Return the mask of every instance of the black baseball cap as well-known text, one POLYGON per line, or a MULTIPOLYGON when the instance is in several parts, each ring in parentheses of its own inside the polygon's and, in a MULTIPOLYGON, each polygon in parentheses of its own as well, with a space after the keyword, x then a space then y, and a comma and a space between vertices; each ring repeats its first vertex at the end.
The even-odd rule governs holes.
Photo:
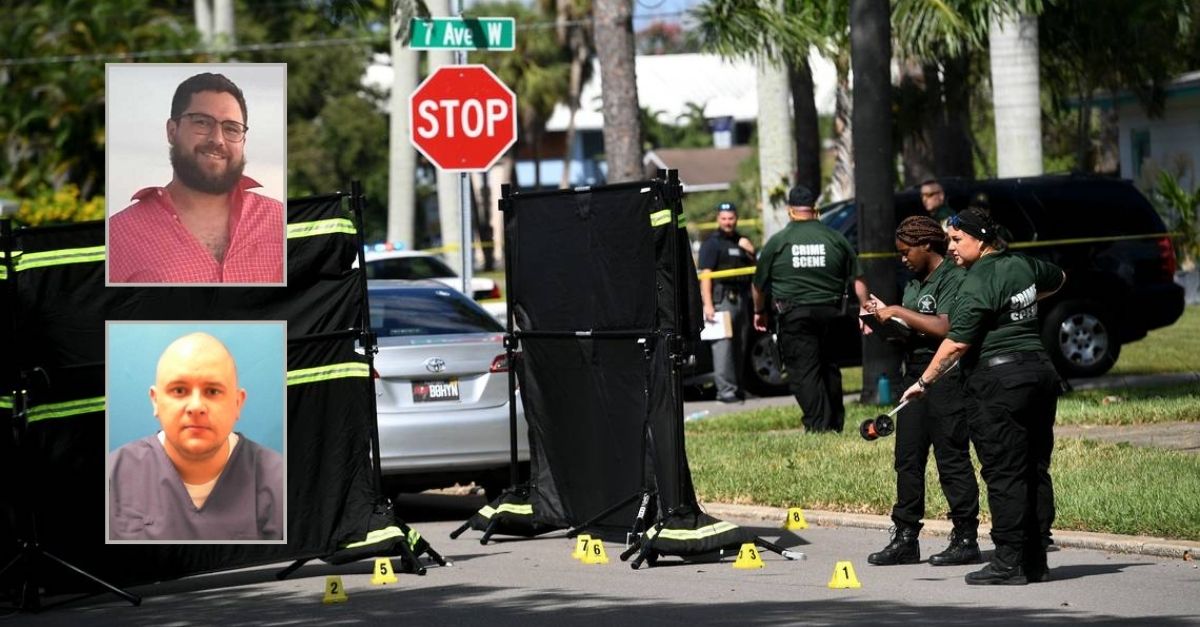
POLYGON ((737 211, 736 205, 733 202, 725 201, 718 203, 716 208, 718 213, 723 212, 731 212, 736 213, 737 211))
POLYGON ((788 205, 794 207, 813 207, 816 198, 812 192, 806 187, 802 185, 796 185, 789 190, 788 199, 788 205))

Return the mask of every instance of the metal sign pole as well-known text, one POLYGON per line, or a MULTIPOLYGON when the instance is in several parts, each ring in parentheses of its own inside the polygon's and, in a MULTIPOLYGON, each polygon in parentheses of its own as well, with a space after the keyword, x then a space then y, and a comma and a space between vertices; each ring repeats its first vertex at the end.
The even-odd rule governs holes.
MULTIPOLYGON (((461 172, 460 177, 460 245, 462 264, 462 273, 463 293, 473 299, 474 295, 471 287, 473 271, 473 249, 471 203, 471 186, 468 172, 461 172)), ((455 64, 464 66, 468 60, 468 52, 464 49, 455 50, 455 64)), ((464 0, 455 0, 455 14, 461 19, 464 4, 464 0)))

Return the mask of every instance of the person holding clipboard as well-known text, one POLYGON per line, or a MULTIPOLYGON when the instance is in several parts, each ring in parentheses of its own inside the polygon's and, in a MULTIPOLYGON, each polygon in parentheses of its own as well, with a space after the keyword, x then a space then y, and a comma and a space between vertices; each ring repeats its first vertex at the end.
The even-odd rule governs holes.
MULTIPOLYGON (((947 550, 929 557, 932 566, 980 563, 981 555, 977 541, 979 493, 970 457, 967 415, 974 404, 962 389, 959 369, 945 373, 948 380, 929 390, 924 401, 907 404, 898 416, 895 449, 895 468, 897 475, 897 499, 892 511, 894 530, 891 541, 883 550, 869 555, 868 562, 874 565, 912 564, 920 561, 919 533, 925 509, 925 473, 929 450, 932 445, 942 488, 948 502, 954 527, 947 550)), ((905 346, 904 387, 914 384, 932 360, 934 352, 950 328, 949 313, 966 272, 946 257, 948 240, 939 223, 926 215, 906 217, 896 230, 895 244, 904 265, 917 276, 905 286, 901 305, 885 305, 872 294, 865 307, 876 324, 867 324, 880 331, 896 330, 890 335, 905 346)))

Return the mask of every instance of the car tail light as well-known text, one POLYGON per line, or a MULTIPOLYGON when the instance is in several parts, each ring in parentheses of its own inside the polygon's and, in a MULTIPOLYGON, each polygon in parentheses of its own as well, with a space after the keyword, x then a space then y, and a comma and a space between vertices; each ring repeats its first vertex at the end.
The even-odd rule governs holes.
POLYGON ((496 356, 493 360, 489 370, 490 373, 499 373, 508 372, 509 368, 509 363, 506 354, 501 354, 496 356))
POLYGON ((372 379, 381 379, 381 375, 380 374, 376 369, 372 367, 371 370, 372 379))
POLYGON ((1177 270, 1177 260, 1170 237, 1161 237, 1157 242, 1162 263, 1162 269, 1168 279, 1173 279, 1177 270))
POLYGON ((493 283, 491 290, 485 294, 481 295, 481 299, 500 299, 502 296, 498 283, 493 283))

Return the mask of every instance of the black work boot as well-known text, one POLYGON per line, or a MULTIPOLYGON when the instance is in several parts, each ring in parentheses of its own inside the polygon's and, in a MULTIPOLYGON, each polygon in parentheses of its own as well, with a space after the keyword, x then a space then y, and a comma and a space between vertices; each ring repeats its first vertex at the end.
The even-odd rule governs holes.
POLYGON ((968 524, 956 524, 950 536, 949 545, 945 550, 929 557, 929 564, 936 566, 945 566, 971 564, 982 562, 981 553, 977 541, 977 526, 968 524))
POLYGON ((868 562, 873 565, 914 564, 920 562, 920 549, 918 537, 920 526, 914 527, 903 525, 897 525, 891 529, 892 534, 892 540, 883 550, 868 555, 868 562))
POLYGON ((1023 566, 1028 582, 1045 582, 1050 581, 1049 571, 1046 552, 1044 545, 1039 541, 1029 542, 1024 552, 1023 566))
POLYGON ((970 585, 1026 585, 1028 581, 1022 566, 1022 553, 1021 548, 1007 545, 998 545, 991 561, 981 570, 969 573, 965 577, 966 583, 970 585))

